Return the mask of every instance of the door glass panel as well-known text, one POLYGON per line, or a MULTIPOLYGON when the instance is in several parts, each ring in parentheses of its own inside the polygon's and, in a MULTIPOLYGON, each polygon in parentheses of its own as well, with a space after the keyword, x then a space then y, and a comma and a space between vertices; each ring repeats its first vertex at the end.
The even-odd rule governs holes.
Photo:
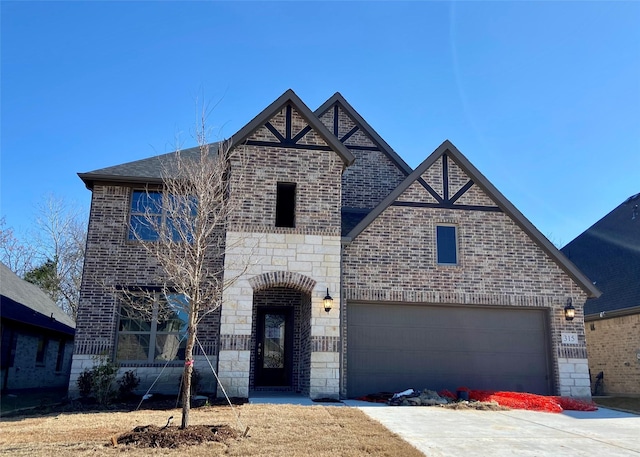
POLYGON ((284 368, 285 352, 285 316, 281 314, 270 314, 266 313, 264 320, 264 347, 263 368, 274 369, 279 369, 284 368))

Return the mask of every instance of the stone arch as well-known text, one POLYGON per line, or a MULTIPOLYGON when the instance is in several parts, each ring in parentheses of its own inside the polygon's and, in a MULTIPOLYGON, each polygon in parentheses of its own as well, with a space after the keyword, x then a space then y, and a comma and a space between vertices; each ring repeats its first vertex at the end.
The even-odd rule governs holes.
POLYGON ((304 293, 311 294, 317 282, 309 277, 296 272, 284 271, 275 271, 262 274, 249 279, 249 283, 253 289, 254 293, 266 289, 276 287, 285 287, 292 288, 304 293))

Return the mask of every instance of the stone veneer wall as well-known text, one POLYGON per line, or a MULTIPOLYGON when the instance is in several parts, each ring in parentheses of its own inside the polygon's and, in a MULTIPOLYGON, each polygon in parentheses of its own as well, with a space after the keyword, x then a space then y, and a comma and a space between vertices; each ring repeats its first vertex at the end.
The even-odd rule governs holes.
POLYGON ((640 395, 640 313, 602 319, 586 322, 586 338, 589 357, 589 366, 593 382, 599 372, 604 371, 603 387, 606 395, 640 395))
MULTIPOLYGON (((310 296, 310 304, 302 302, 300 320, 307 318, 310 323, 310 333, 308 337, 301 331, 301 342, 309 341, 310 351, 302 345, 300 349, 301 380, 308 378, 305 370, 309 370, 309 394, 312 398, 338 395, 339 370, 340 304, 339 294, 340 280, 340 237, 291 234, 228 232, 227 237, 228 246, 232 246, 225 257, 225 271, 232 278, 234 274, 239 275, 238 280, 224 292, 220 331, 221 345, 219 357, 219 375, 228 395, 248 398, 251 368, 254 286, 281 287, 294 288, 310 296), (334 310, 328 314, 324 311, 322 303, 327 288, 333 292, 334 310), (250 258, 254 259, 242 275, 240 268, 250 258), (305 357, 310 352, 310 362, 306 364, 305 357), (255 278, 273 278, 261 280, 255 278)), ((300 386, 301 391, 306 391, 305 381, 300 386)))
MULTIPOLYGON (((344 248, 343 281, 345 297, 348 306, 348 300, 437 304, 494 305, 516 307, 542 307, 550 309, 550 331, 555 387, 560 394, 581 397, 590 397, 589 387, 576 373, 586 372, 587 358, 583 323, 583 306, 587 295, 503 212, 462 210, 422 207, 390 206, 364 231, 344 248), (454 266, 438 265, 436 259, 436 224, 455 224, 458 230, 459 264, 454 266), (576 309, 576 318, 571 322, 564 320, 563 307, 570 296, 576 309), (566 345, 561 342, 561 332, 577 333, 578 344, 566 345)), ((467 205, 496 206, 479 187, 474 185, 457 203, 467 205)), ((399 197, 398 202, 434 202, 433 197, 416 182, 399 197)), ((469 180, 453 162, 449 160, 449 196, 453 194, 469 180)), ((441 161, 437 161, 423 176, 424 180, 442 195, 441 161)), ((343 352, 348 344, 348 335, 344 334, 343 352)), ((346 394, 346 378, 341 393, 346 394)))
MULTIPOLYGON (((157 263, 137 242, 128 240, 129 215, 132 187, 97 183, 93 187, 84 267, 76 329, 74 353, 69 384, 70 395, 77 395, 76 379, 84 369, 93 366, 95 356, 102 354, 115 358, 118 318, 118 303, 113 291, 116 286, 125 287, 137 286, 146 287, 159 286, 162 271, 157 263)), ((204 317, 198 329, 198 336, 215 368, 220 311, 218 310, 204 317)), ((126 362, 121 371, 134 370, 143 380, 139 388, 145 390, 162 370, 165 363, 141 364, 126 362)), ((203 384, 215 391, 214 377, 207 365, 197 366, 203 376, 203 384)), ((183 362, 175 361, 168 370, 177 372, 182 370, 183 362)), ((178 386, 172 381, 165 384, 167 394, 170 390, 170 384, 177 393, 178 386)), ((201 356, 203 351, 196 347, 194 354, 201 356)), ((222 259, 211 259, 211 263, 222 262, 222 259)))

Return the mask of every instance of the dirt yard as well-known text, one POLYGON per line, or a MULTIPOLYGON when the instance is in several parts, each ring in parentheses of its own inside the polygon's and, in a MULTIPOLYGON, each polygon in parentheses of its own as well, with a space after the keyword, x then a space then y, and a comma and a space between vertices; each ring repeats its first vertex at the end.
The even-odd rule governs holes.
POLYGON ((133 412, 76 412, 54 413, 41 416, 17 416, 3 418, 0 422, 0 454, 19 456, 52 455, 88 455, 95 456, 120 455, 124 450, 129 455, 184 455, 187 449, 190 456, 242 455, 263 456, 367 456, 423 456, 420 452, 355 408, 325 406, 261 405, 244 404, 233 408, 216 406, 193 409, 191 413, 191 424, 213 426, 228 425, 238 433, 238 438, 222 434, 220 441, 175 448, 136 448, 131 445, 113 444, 122 435, 147 426, 164 427, 170 416, 174 416, 172 424, 180 424, 180 410, 174 409, 164 411, 148 410, 133 412), (249 430, 246 437, 241 437, 248 426, 249 430))

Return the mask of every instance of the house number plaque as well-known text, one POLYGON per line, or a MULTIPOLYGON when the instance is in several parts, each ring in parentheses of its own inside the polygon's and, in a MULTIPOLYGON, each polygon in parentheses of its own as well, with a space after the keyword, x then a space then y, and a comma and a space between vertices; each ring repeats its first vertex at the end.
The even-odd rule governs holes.
POLYGON ((561 339, 563 344, 579 344, 578 339, 577 333, 572 333, 562 332, 561 335, 561 339))

